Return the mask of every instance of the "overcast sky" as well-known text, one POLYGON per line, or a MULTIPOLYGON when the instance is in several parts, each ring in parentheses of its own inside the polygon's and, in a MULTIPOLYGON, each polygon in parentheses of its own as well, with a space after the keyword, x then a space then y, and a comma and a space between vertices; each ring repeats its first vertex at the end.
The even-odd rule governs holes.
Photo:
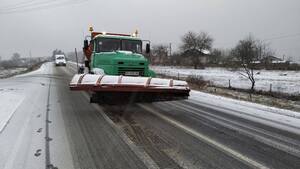
POLYGON ((291 56, 300 61, 300 0, 0 0, 0 57, 5 58, 10 57, 13 52, 19 52, 24 57, 28 56, 31 49, 33 57, 51 55, 51 51, 57 48, 66 51, 64 52, 73 51, 75 47, 81 49, 82 47, 83 35, 88 33, 88 28, 91 24, 96 31, 102 31, 124 33, 128 33, 138 29, 142 38, 149 39, 154 43, 172 43, 175 50, 180 44, 180 38, 188 31, 206 31, 215 39, 214 43, 214 47, 223 48, 231 48, 241 39, 251 33, 256 37, 262 39, 270 39, 271 46, 277 52, 277 56, 282 57, 285 53, 286 57, 291 56), (28 7, 38 9, 24 12, 28 7), (46 5, 45 9, 40 9, 39 5, 46 5), (8 14, 7 12, 18 11, 8 14))

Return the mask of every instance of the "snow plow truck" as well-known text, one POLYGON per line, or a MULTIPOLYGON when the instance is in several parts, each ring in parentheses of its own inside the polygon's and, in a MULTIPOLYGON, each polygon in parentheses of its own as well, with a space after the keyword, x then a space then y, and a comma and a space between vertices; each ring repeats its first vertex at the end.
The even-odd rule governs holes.
POLYGON ((104 32, 94 32, 92 27, 90 27, 91 35, 85 38, 84 43, 83 52, 85 56, 85 68, 81 67, 76 75, 72 79, 69 86, 72 91, 87 91, 91 94, 90 101, 92 103, 117 104, 123 103, 144 102, 166 101, 187 99, 189 95, 190 90, 187 82, 178 80, 155 78, 156 74, 149 68, 149 62, 144 55, 150 54, 150 41, 138 38, 138 32, 131 34, 108 33, 104 32), (145 42, 145 50, 143 50, 143 42, 145 42))

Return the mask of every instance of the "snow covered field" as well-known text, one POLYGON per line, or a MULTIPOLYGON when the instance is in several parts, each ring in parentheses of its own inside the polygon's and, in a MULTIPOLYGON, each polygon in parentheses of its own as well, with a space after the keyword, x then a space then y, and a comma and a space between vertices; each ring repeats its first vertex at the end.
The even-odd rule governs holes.
MULTIPOLYGON (((232 71, 222 68, 212 68, 200 69, 196 70, 194 69, 174 67, 164 66, 152 66, 151 68, 157 73, 171 76, 175 76, 186 77, 190 75, 197 75, 202 77, 206 80, 212 82, 216 86, 229 87, 229 79, 231 82, 231 86, 237 88, 246 89, 250 89, 251 85, 250 81, 241 75, 239 71, 232 71)), ((300 94, 300 71, 275 71, 263 70, 259 70, 254 73, 260 73, 255 75, 256 83, 256 90, 270 91, 270 84, 272 84, 272 91, 298 95, 300 94)))
POLYGON ((19 73, 27 70, 27 68, 15 68, 13 69, 0 69, 0 78, 5 78, 11 75, 18 74, 19 73))

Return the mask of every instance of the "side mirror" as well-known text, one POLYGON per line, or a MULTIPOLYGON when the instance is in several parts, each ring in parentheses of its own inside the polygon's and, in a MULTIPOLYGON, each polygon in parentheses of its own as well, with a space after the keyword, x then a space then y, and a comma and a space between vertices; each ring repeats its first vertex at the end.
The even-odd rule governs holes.
POLYGON ((84 40, 84 47, 82 48, 87 49, 88 49, 89 45, 88 40, 84 40))
POLYGON ((146 45, 146 53, 149 54, 151 50, 150 48, 150 44, 148 42, 146 45))
POLYGON ((89 61, 87 60, 85 60, 85 67, 89 67, 89 61))

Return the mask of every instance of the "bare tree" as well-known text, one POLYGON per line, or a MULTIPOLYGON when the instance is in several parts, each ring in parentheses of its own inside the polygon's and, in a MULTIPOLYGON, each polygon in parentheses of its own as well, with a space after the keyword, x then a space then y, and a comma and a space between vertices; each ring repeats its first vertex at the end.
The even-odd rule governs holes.
POLYGON ((55 55, 64 55, 64 52, 62 50, 56 49, 52 51, 52 58, 55 59, 55 55))
POLYGON ((160 44, 161 45, 157 45, 153 46, 152 53, 152 58, 153 56, 152 61, 155 63, 162 64, 166 64, 168 61, 169 60, 168 55, 168 46, 160 44))
POLYGON ((193 62, 194 68, 197 69, 201 62, 200 61, 200 57, 203 56, 204 56, 204 51, 206 50, 210 50, 212 46, 213 40, 213 38, 205 32, 200 32, 199 34, 191 31, 187 33, 182 37, 182 46, 180 47, 184 54, 185 55, 191 57, 193 62))
POLYGON ((267 57, 272 56, 274 55, 274 51, 270 48, 270 44, 260 40, 258 40, 256 41, 257 45, 258 60, 260 60, 264 65, 266 67, 268 66, 268 62, 267 57))
POLYGON ((21 57, 22 56, 18 53, 13 53, 12 58, 13 61, 18 61, 21 57))
POLYGON ((215 49, 217 48, 213 49, 209 58, 209 63, 213 64, 217 64, 220 63, 223 57, 223 54, 221 50, 219 49, 215 49))
POLYGON ((177 52, 173 52, 171 56, 170 57, 170 64, 173 65, 178 65, 183 66, 181 65, 186 65, 185 60, 184 60, 182 55, 181 54, 177 52))
POLYGON ((244 39, 239 41, 235 48, 232 50, 232 54, 239 62, 243 68, 243 72, 239 73, 244 77, 248 78, 251 83, 251 89, 252 93, 254 91, 255 83, 255 75, 254 71, 255 67, 253 63, 256 61, 259 61, 267 56, 271 53, 271 49, 269 48, 267 44, 262 41, 257 40, 251 35, 250 35, 244 39))

